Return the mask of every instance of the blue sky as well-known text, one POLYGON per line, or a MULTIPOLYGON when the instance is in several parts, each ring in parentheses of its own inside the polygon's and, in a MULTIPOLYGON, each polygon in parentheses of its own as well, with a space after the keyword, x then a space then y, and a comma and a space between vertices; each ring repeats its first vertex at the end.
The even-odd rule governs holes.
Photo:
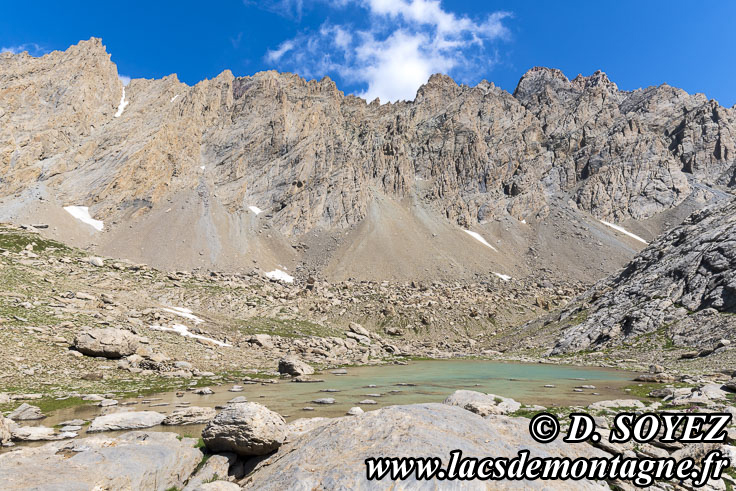
POLYGON ((16 51, 25 49, 35 55, 66 47, 90 36, 101 37, 121 73, 133 77, 158 78, 174 72, 187 84, 215 76, 228 67, 236 75, 249 75, 268 68, 296 72, 311 79, 329 75, 343 91, 371 98, 378 96, 383 100, 412 99, 417 87, 433 72, 446 72, 459 82, 474 84, 485 78, 512 92, 521 75, 533 65, 560 68, 569 78, 601 69, 622 89, 629 90, 665 82, 692 92, 701 92, 729 107, 736 103, 736 2, 626 1, 543 1, 305 0, 174 2, 150 1, 116 2, 5 2, 0 20, 0 49, 16 51))

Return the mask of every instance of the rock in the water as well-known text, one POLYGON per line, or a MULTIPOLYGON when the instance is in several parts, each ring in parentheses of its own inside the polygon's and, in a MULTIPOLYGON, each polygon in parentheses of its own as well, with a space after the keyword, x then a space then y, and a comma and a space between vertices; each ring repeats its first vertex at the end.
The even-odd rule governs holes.
POLYGON ((92 356, 99 356, 109 358, 120 358, 134 354, 140 345, 141 338, 131 332, 121 329, 108 328, 104 329, 92 329, 79 333, 75 338, 73 344, 74 348, 80 352, 92 356))
POLYGON ((301 375, 292 378, 292 382, 303 383, 320 383, 324 382, 324 379, 319 379, 313 378, 307 375, 301 375))
POLYGON ((511 398, 507 398, 491 394, 484 394, 479 392, 466 390, 457 390, 445 399, 443 403, 449 405, 457 406, 482 416, 509 414, 521 409, 521 404, 511 398))
POLYGON ((358 407, 352 407, 347 411, 346 415, 353 416, 358 416, 362 414, 364 414, 364 410, 362 408, 358 407))
POLYGON ((193 393, 199 395, 209 395, 214 394, 214 391, 209 387, 202 387, 204 388, 199 388, 194 390, 193 393))
POLYGON ((210 407, 199 407, 193 406, 187 408, 175 410, 172 414, 168 415, 161 423, 163 425, 180 425, 205 424, 212 420, 217 414, 215 409, 210 407))
POLYGON ((163 491, 174 487, 181 488, 202 458, 202 452, 195 447, 196 439, 182 438, 173 433, 149 432, 130 432, 114 438, 97 436, 71 441, 50 443, 39 447, 27 448, 0 455, 0 479, 3 489, 32 489, 77 490, 108 489, 153 490, 163 491))
POLYGON ((314 369, 308 364, 293 356, 287 356, 278 361, 278 369, 279 373, 293 375, 291 376, 310 375, 314 373, 314 369))
MULTIPOLYGON (((366 481, 365 459, 370 457, 389 456, 395 457, 414 456, 448 458, 450 451, 460 449, 465 457, 516 457, 520 448, 529 449, 532 457, 600 457, 608 455, 587 444, 568 444, 559 439, 547 444, 540 444, 532 439, 528 432, 529 419, 495 416, 485 419, 460 408, 442 404, 420 404, 405 406, 393 406, 366 413, 358 418, 339 418, 294 438, 286 444, 275 454, 259 464, 244 482, 244 489, 275 490, 289 489, 297 482, 301 489, 381 489, 393 483, 366 481)), ((491 489, 601 489, 601 485, 590 481, 563 482, 537 481, 494 481, 491 489)), ((486 488, 487 483, 467 481, 454 481, 452 489, 473 489, 486 488)), ((401 489, 422 489, 430 483, 416 481, 414 475, 401 483, 401 489)), ((429 486, 435 490, 436 482, 429 486)))
POLYGON ((91 423, 87 431, 89 433, 108 431, 139 429, 147 428, 161 424, 165 417, 163 414, 153 411, 132 411, 130 412, 119 412, 96 417, 91 423))
POLYGON ((286 435, 286 423, 280 415, 259 404, 250 402, 227 405, 206 427, 202 432, 202 437, 208 449, 214 452, 233 452, 241 456, 264 455, 276 450, 282 443, 286 435))
POLYGON ((42 419, 46 417, 37 406, 35 406, 25 403, 23 403, 15 410, 8 415, 8 418, 14 421, 31 420, 35 420, 42 419))
POLYGON ((63 431, 59 433, 55 432, 54 428, 39 426, 15 427, 12 431, 12 439, 18 441, 52 441, 73 438, 77 436, 76 432, 63 431))
POLYGON ((333 398, 319 398, 312 401, 313 402, 317 404, 330 405, 335 403, 335 399, 333 398))

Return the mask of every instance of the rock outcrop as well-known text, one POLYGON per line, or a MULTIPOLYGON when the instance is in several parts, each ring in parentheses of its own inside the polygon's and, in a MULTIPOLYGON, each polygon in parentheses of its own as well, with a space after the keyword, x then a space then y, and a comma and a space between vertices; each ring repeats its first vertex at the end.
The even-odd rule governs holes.
MULTIPOLYGON (((486 419, 458 407, 441 404, 419 404, 407 406, 393 406, 363 414, 358 417, 342 417, 317 426, 313 430, 294 437, 275 454, 262 462, 246 480, 244 489, 276 490, 291 488, 296 482, 304 489, 381 489, 380 481, 367 481, 365 459, 372 457, 437 457, 447 460, 452 450, 460 449, 465 457, 515 457, 520 448, 529 450, 534 457, 580 457, 603 456, 607 454, 586 444, 567 444, 559 440, 541 445, 529 436, 527 419, 498 416, 486 419)), ((536 481, 493 481, 492 489, 600 489, 600 485, 589 481, 574 482, 536 481)), ((453 481, 453 489, 479 489, 479 483, 471 481, 453 481)), ((421 489, 423 484, 412 474, 401 486, 406 489, 421 489)))
POLYGON ((201 460, 203 454, 195 447, 196 439, 182 438, 175 433, 145 432, 130 432, 114 438, 92 437, 64 442, 55 442, 39 447, 26 447, 10 453, 0 454, 0 482, 5 490, 36 489, 60 489, 71 490, 104 489, 142 489, 163 491, 167 489, 181 488, 201 460))
POLYGON ((638 255, 623 271, 591 289, 561 314, 561 319, 580 318, 584 320, 564 331, 552 353, 562 353, 619 344, 641 335, 664 329, 674 345, 681 346, 724 348, 729 345, 736 325, 736 257, 736 199, 722 205, 709 208, 695 213, 682 224, 659 238, 638 255))

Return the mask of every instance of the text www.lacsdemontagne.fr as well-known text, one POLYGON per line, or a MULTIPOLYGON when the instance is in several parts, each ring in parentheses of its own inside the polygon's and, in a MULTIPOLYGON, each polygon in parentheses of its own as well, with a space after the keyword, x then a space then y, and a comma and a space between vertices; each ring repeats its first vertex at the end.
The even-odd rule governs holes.
POLYGON ((365 459, 367 480, 404 480, 413 478, 417 480, 578 480, 612 480, 619 479, 633 482, 636 486, 647 486, 658 480, 691 480, 695 486, 701 486, 711 478, 718 479, 728 465, 720 452, 712 451, 703 459, 699 468, 693 459, 655 458, 628 458, 623 456, 580 458, 572 459, 565 457, 530 457, 528 450, 519 451, 516 457, 491 457, 483 458, 463 457, 461 450, 452 450, 449 463, 445 466, 439 457, 379 457, 365 459))

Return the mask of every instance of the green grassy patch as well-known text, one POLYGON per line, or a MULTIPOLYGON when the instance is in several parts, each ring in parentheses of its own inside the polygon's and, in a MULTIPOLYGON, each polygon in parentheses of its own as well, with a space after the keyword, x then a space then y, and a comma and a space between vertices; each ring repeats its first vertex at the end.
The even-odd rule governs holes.
POLYGON ((0 227, 0 248, 14 252, 19 252, 25 249, 30 244, 34 243, 33 252, 35 253, 47 251, 49 252, 68 253, 73 250, 67 246, 56 241, 43 238, 39 235, 24 231, 11 229, 4 227, 0 227))

